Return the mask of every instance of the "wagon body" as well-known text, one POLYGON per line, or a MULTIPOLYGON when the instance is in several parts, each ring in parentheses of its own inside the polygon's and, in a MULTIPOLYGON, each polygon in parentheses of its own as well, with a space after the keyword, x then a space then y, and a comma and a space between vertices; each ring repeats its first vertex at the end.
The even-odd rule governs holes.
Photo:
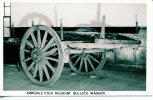
MULTIPOLYGON (((71 49, 75 48, 78 51, 77 49, 110 49, 126 47, 128 46, 135 47, 137 48, 136 44, 141 44, 141 42, 140 40, 136 40, 122 35, 117 33, 127 34, 126 33, 136 34, 136 27, 105 27, 106 32, 105 35, 105 39, 99 39, 100 35, 100 31, 101 27, 64 27, 63 30, 63 37, 64 39, 62 41, 64 45, 67 45, 67 48, 71 49)), ((20 38, 22 38, 24 34, 30 27, 13 27, 12 30, 14 31, 12 31, 14 35, 13 37, 20 38)), ((51 27, 56 33, 60 38, 61 36, 61 34, 60 27, 51 27)), ((73 49, 71 53, 73 53, 74 50, 73 49)), ((140 29, 139 26, 138 29, 140 29)))

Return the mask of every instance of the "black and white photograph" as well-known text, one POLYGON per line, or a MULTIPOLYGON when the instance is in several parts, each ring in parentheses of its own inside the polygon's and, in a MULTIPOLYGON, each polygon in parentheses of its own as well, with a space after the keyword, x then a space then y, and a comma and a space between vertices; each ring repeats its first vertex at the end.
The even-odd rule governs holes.
POLYGON ((147 2, 134 3, 94 2, 72 3, 48 2, 6 2, 2 2, 3 13, 1 17, 3 18, 3 38, 2 36, 3 44, 2 70, 3 74, 2 79, 2 92, 3 96, 18 96, 16 95, 25 96, 112 96, 116 95, 120 96, 151 95, 149 87, 150 81, 148 67, 152 67, 148 63, 147 53, 148 47, 148 16, 147 12, 148 6, 147 2))

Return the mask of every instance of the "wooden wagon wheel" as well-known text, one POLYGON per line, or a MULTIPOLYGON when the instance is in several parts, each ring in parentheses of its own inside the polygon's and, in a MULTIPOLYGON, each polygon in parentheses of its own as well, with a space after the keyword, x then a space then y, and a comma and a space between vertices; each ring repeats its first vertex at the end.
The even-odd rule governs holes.
POLYGON ((63 61, 63 53, 61 45, 61 42, 59 37, 54 30, 45 26, 41 25, 37 25, 28 29, 22 39, 20 47, 20 60, 22 67, 24 71, 28 77, 34 84, 41 85, 47 85, 55 82, 59 77, 62 71, 64 62, 63 61))
POLYGON ((86 53, 76 54, 72 54, 70 55, 70 59, 69 64, 73 71, 77 72, 78 74, 85 75, 91 75, 95 74, 99 71, 101 70, 105 63, 106 59, 106 53, 104 50, 103 52, 91 53, 86 53))
POLYGON ((31 26, 33 21, 35 25, 38 24, 36 25, 40 24, 43 25, 41 24, 48 26, 54 25, 53 24, 49 18, 41 13, 30 13, 28 14, 22 18, 18 25, 18 26, 23 27, 31 26))

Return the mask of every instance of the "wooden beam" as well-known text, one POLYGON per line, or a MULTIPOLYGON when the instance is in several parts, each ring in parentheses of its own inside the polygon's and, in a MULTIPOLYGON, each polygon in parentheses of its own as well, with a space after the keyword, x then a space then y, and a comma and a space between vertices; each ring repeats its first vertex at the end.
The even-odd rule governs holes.
POLYGON ((107 39, 95 39, 95 43, 106 44, 141 44, 141 41, 135 40, 115 40, 111 39, 113 40, 107 39))
POLYGON ((62 19, 60 19, 60 26, 61 36, 61 40, 64 40, 63 33, 63 28, 62 23, 62 19))
POLYGON ((90 53, 103 52, 105 50, 101 49, 69 49, 71 48, 65 50, 65 52, 67 52, 69 54, 79 54, 84 52, 85 53, 90 53))
POLYGON ((105 14, 102 19, 102 25, 101 29, 100 38, 103 39, 105 38, 105 14))
POLYGON ((139 46, 138 44, 121 44, 123 43, 117 44, 109 44, 105 43, 107 44, 93 43, 67 43, 67 46, 72 49, 92 49, 96 48, 100 49, 98 48, 103 49, 109 49, 120 48, 127 47, 131 47, 135 48, 139 46))

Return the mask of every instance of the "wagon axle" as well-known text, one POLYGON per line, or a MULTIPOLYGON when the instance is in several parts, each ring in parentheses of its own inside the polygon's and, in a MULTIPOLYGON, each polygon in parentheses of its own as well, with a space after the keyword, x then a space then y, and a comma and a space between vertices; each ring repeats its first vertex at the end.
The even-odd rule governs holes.
POLYGON ((34 48, 31 53, 31 56, 34 62, 41 62, 39 61, 43 60, 44 55, 42 54, 44 54, 42 50, 38 48, 34 48))

